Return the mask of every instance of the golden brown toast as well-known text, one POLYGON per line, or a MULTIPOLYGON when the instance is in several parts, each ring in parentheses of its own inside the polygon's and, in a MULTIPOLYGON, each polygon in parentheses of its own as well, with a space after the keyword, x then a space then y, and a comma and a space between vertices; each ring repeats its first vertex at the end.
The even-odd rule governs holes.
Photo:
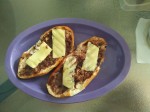
POLYGON ((62 61, 65 56, 59 58, 55 58, 55 60, 52 56, 52 53, 50 53, 41 63, 40 62, 36 68, 32 68, 26 64, 26 60, 31 56, 36 48, 37 45, 39 45, 44 41, 48 46, 52 48, 52 30, 53 28, 56 29, 61 29, 65 30, 65 37, 66 47, 66 51, 65 55, 67 55, 73 51, 74 49, 74 33, 69 27, 65 26, 57 26, 52 28, 47 31, 42 35, 41 34, 40 40, 27 51, 24 52, 21 57, 19 63, 18 68, 18 72, 17 76, 22 79, 27 79, 40 76, 47 74, 49 72, 54 68, 62 61))
POLYGON ((102 38, 94 36, 83 42, 78 45, 77 49, 63 59, 63 60, 56 68, 50 76, 48 80, 47 85, 46 84, 49 94, 50 94, 55 97, 60 98, 72 96, 77 94, 86 88, 89 83, 95 78, 100 70, 102 62, 104 61, 104 55, 106 48, 107 44, 105 40, 102 38), (64 64, 66 61, 70 56, 74 56, 76 59, 77 66, 76 67, 74 75, 72 76, 74 79, 75 84, 74 88, 71 88, 71 89, 64 86, 62 82, 63 78, 63 68, 64 64), (83 62, 85 59, 87 48, 87 43, 90 42, 98 47, 99 47, 99 49, 97 63, 96 67, 94 71, 87 71, 82 69, 82 66, 83 62))

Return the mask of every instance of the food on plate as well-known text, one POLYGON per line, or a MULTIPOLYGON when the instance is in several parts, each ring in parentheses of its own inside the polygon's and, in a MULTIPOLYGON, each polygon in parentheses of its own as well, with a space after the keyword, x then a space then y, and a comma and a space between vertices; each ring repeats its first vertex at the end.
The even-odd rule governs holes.
POLYGON ((54 68, 63 60, 65 56, 72 52, 74 49, 74 34, 72 30, 69 27, 65 26, 57 26, 52 28, 47 31, 42 35, 41 36, 39 41, 28 50, 23 53, 20 59, 18 67, 18 71, 17 76, 22 79, 26 79, 40 76, 44 75, 51 71, 54 68))
POLYGON ((76 50, 71 53, 62 60, 62 61, 56 68, 50 76, 46 85, 49 93, 50 94, 55 97, 60 98, 72 96, 77 94, 86 88, 87 86, 94 78, 98 73, 104 60, 104 55, 106 48, 107 45, 106 41, 102 38, 94 36, 83 42, 78 45, 76 50))

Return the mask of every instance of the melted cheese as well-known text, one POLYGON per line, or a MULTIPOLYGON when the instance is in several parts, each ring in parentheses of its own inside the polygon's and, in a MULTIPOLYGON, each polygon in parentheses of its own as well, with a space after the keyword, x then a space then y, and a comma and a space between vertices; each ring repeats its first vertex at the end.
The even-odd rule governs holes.
POLYGON ((88 42, 87 50, 86 55, 86 57, 83 63, 82 68, 83 70, 90 71, 94 71, 97 65, 98 54, 99 52, 99 48, 93 44, 90 43, 92 42, 88 42))
POLYGON ((69 56, 65 61, 63 68, 63 85, 67 87, 68 88, 74 88, 75 83, 74 80, 73 76, 75 72, 75 69, 77 65, 76 60, 76 58, 72 56, 69 56))
POLYGON ((66 49, 65 36, 65 30, 59 29, 52 29, 52 35, 53 47, 52 45, 53 49, 53 58, 58 58, 64 56, 65 56, 66 49))
POLYGON ((43 61, 50 53, 52 50, 45 42, 42 42, 38 49, 39 50, 37 50, 26 60, 26 64, 33 68, 37 67, 37 65, 43 61))

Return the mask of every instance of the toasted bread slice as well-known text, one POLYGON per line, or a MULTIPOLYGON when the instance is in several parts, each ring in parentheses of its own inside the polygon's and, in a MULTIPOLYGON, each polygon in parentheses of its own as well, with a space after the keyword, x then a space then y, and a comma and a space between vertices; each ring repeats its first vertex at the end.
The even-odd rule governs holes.
POLYGON ((42 36, 41 34, 40 40, 27 51, 23 53, 20 59, 18 67, 18 72, 17 76, 22 79, 27 79, 40 76, 47 74, 49 72, 54 68, 62 61, 64 57, 74 50, 74 34, 73 32, 69 27, 65 26, 57 26, 55 27, 54 27, 45 32, 42 36), (52 38, 52 29, 61 29, 65 30, 65 35, 66 49, 65 56, 58 58, 53 58, 52 53, 52 51, 41 63, 40 62, 36 68, 33 68, 26 64, 26 60, 31 56, 36 49, 36 46, 40 45, 43 41, 51 48, 52 48, 52 43, 53 45, 52 38))
POLYGON ((66 57, 64 59, 56 68, 50 76, 46 85, 49 93, 50 94, 55 97, 60 98, 72 96, 77 94, 86 88, 89 83, 93 80, 96 75, 97 77, 98 72, 100 71, 100 67, 102 63, 104 60, 104 55, 106 48, 107 45, 105 40, 102 38, 94 36, 95 37, 92 37, 78 45, 77 49, 70 54, 66 57), (85 59, 87 50, 87 46, 88 42, 90 42, 98 47, 99 47, 97 63, 95 68, 94 71, 87 71, 82 69, 82 66, 85 59), (67 87, 63 85, 63 74, 64 70, 63 68, 66 61, 70 56, 74 56, 76 59, 77 66, 76 67, 73 75, 71 76, 74 78, 74 82, 75 84, 73 88, 67 88, 67 87))

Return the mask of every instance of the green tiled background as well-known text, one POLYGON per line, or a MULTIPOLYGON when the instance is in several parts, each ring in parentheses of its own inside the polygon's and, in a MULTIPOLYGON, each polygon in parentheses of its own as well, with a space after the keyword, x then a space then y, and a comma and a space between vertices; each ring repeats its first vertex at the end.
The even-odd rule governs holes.
POLYGON ((150 18, 150 12, 131 12, 123 11, 120 7, 119 0, 0 0, 0 101, 0 112, 32 112, 44 112, 57 111, 74 112, 78 111, 85 112, 143 112, 150 112, 150 64, 138 64, 136 61, 136 52, 135 33, 135 29, 138 21, 140 17, 150 18), (21 91, 17 89, 7 80, 8 78, 4 69, 4 63, 5 55, 7 48, 10 43, 15 37, 17 35, 24 30, 29 27, 44 21, 51 20, 58 18, 81 18, 90 20, 98 22, 110 27, 122 35, 126 41, 130 49, 132 58, 131 63, 131 68, 129 73, 125 80, 116 88, 114 90, 103 96, 93 100, 85 102, 72 104, 56 104, 42 101, 25 94, 21 91))

